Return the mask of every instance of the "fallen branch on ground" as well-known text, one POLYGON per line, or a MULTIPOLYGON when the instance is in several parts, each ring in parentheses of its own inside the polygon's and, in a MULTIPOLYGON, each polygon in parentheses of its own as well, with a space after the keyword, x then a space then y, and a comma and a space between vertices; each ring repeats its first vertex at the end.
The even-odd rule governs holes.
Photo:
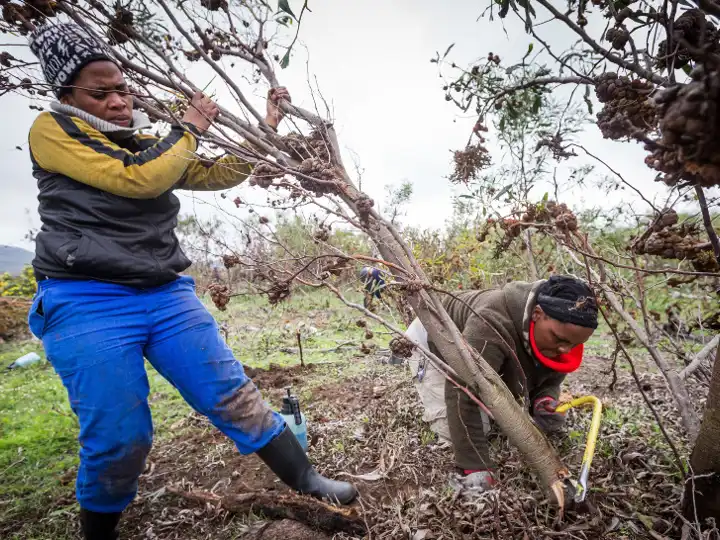
POLYGON ((288 493, 256 492, 218 496, 206 491, 193 490, 187 491, 171 486, 168 491, 185 499, 202 504, 218 505, 222 508, 233 513, 246 514, 256 513, 272 519, 289 519, 301 522, 315 529, 333 533, 343 532, 354 535, 364 535, 366 531, 365 524, 355 509, 338 508, 312 498, 288 493))
POLYGON ((718 347, 720 343, 720 335, 716 335, 695 357, 689 365, 680 372, 679 377, 684 380, 697 370, 706 358, 710 356, 718 347))

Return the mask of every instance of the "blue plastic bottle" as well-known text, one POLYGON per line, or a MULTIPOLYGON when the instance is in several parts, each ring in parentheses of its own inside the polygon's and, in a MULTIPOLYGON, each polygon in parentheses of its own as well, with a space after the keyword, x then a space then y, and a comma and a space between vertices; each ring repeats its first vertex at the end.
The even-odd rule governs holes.
POLYGON ((40 361, 41 357, 35 352, 30 353, 26 354, 17 359, 11 364, 7 368, 8 370, 13 369, 24 367, 35 363, 40 361))
POLYGON ((283 401, 281 413, 290 429, 295 435, 304 451, 307 452, 308 446, 307 431, 307 427, 305 415, 301 412, 298 398, 291 394, 291 389, 287 386, 287 396, 283 397, 283 401))

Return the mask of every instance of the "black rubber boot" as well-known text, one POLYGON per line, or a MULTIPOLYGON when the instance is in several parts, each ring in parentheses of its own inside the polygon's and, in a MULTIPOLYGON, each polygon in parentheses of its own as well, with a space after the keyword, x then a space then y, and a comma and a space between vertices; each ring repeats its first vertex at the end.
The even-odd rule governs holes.
POLYGON ((81 509, 80 512, 80 519, 84 540, 117 540, 119 536, 116 529, 120 519, 121 513, 102 513, 81 509))
POLYGON ((349 504, 357 497, 357 491, 353 485, 349 483, 328 479, 319 474, 312 466, 294 434, 286 427, 282 433, 256 453, 284 483, 302 494, 306 494, 340 504, 349 504))

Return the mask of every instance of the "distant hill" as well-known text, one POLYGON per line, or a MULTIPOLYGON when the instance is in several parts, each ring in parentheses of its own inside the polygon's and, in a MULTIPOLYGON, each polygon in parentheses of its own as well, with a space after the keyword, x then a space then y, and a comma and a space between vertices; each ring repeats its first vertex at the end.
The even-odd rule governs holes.
POLYGON ((7 272, 13 275, 19 274, 25 266, 30 264, 35 254, 25 249, 13 246, 0 245, 0 275, 7 272))

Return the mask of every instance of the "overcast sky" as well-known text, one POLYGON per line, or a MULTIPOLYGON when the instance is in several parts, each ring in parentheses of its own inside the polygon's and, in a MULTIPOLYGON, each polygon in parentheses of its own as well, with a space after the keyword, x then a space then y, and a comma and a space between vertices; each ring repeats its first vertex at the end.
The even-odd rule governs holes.
MULTIPOLYGON (((302 26, 300 43, 288 69, 279 71, 280 82, 290 88, 295 103, 313 109, 307 82, 308 71, 316 78, 324 96, 331 102, 341 143, 348 150, 346 162, 355 154, 364 170, 363 189, 380 202, 384 197, 384 186, 409 180, 415 189, 405 222, 412 225, 440 228, 452 212, 452 189, 446 178, 450 171, 451 150, 463 147, 475 118, 458 116, 458 109, 443 100, 442 84, 436 65, 429 62, 437 50, 443 52, 451 42, 456 44, 450 56, 461 65, 494 51, 506 60, 522 58, 531 39, 523 31, 521 25, 508 18, 507 35, 499 23, 478 18, 486 3, 477 1, 395 0, 312 0, 302 26)), ((0 99, 4 128, 0 134, 2 169, 0 176, 0 243, 30 247, 23 237, 30 227, 38 227, 36 188, 27 149, 27 132, 37 112, 28 109, 28 103, 14 96, 0 99)), ((644 151, 637 145, 605 141, 592 125, 580 139, 650 196, 664 190, 653 181, 654 175, 643 163, 644 151)), ((224 201, 211 195, 195 199, 183 194, 183 210, 207 215, 213 209, 197 203, 207 199, 230 210, 233 195, 224 201)), ((597 192, 574 192, 571 203, 579 207, 599 203, 597 192)), ((556 26, 548 36, 551 45, 571 44, 573 37, 556 26)), ((252 187, 242 186, 235 190, 242 198, 252 187)), ((255 99, 259 104, 264 90, 255 89, 255 99)), ((199 84, 205 75, 197 72, 193 76, 199 84)))

